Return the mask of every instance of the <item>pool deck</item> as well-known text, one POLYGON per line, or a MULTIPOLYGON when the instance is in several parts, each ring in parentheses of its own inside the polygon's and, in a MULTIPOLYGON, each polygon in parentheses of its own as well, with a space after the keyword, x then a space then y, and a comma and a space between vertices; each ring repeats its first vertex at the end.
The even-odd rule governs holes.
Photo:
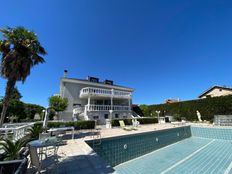
MULTIPOLYGON (((78 172, 80 174, 103 174, 116 173, 114 169, 110 166, 105 163, 85 142, 85 140, 92 140, 97 136, 93 136, 95 130, 82 130, 75 133, 75 140, 67 140, 67 144, 59 147, 58 153, 58 157, 59 161, 57 165, 47 170, 46 173, 73 174, 78 172)), ((181 125, 177 126, 177 125, 173 126, 172 124, 166 124, 156 124, 142 125, 137 129, 139 130, 127 131, 120 128, 113 128, 109 129, 102 127, 99 130, 102 138, 114 137, 133 134, 153 131, 172 128, 176 127, 180 127, 181 125)))
MULTIPOLYGON (((98 136, 93 136, 96 131, 94 130, 82 130, 75 133, 75 137, 72 141, 69 136, 69 138, 66 145, 59 147, 58 153, 59 161, 57 165, 47 170, 45 173, 71 174, 77 173, 82 174, 107 174, 112 173, 116 174, 115 170, 110 166, 105 163, 85 142, 87 140, 92 140, 98 136)), ((204 124, 195 124, 175 125, 168 123, 163 124, 156 124, 142 125, 137 129, 139 130, 127 131, 120 128, 113 128, 109 129, 102 127, 98 130, 101 134, 101 138, 105 138, 121 136, 153 131, 178 127, 190 125, 198 126, 203 127, 212 127, 212 125, 204 124)))

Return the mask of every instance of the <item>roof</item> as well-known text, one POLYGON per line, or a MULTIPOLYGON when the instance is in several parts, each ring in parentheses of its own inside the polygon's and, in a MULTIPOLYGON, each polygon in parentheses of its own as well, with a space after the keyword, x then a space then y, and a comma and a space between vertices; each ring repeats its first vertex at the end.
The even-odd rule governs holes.
POLYGON ((207 94, 208 93, 215 89, 221 89, 228 90, 232 91, 232 88, 228 87, 215 85, 216 86, 213 86, 207 90, 205 91, 200 95, 199 96, 198 98, 200 98, 207 94))
POLYGON ((126 90, 130 91, 134 91, 134 89, 129 87, 122 86, 113 84, 113 85, 106 84, 103 82, 92 82, 88 80, 84 79, 68 78, 61 78, 61 81, 77 83, 83 82, 87 84, 94 85, 98 85, 102 87, 115 88, 126 90))
POLYGON ((180 102, 180 100, 178 99, 167 99, 166 98, 165 103, 173 103, 180 102))

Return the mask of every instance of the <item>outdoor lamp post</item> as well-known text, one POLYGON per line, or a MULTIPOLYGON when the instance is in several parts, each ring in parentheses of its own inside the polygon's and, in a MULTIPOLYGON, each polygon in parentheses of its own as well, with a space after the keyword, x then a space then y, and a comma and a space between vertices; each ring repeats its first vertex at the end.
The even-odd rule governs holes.
POLYGON ((47 128, 48 121, 49 119, 49 115, 51 108, 47 107, 49 108, 47 108, 44 110, 42 111, 45 113, 43 121, 43 128, 47 128))
POLYGON ((161 111, 156 111, 156 112, 158 115, 158 124, 160 124, 159 116, 160 112, 161 111))
POLYGON ((112 112, 113 114, 113 110, 109 110, 110 114, 109 123, 108 121, 108 126, 106 127, 111 128, 112 127, 111 123, 113 116, 112 112))
POLYGON ((41 119, 44 119, 46 110, 42 110, 42 111, 44 114, 43 113, 43 118, 41 119))

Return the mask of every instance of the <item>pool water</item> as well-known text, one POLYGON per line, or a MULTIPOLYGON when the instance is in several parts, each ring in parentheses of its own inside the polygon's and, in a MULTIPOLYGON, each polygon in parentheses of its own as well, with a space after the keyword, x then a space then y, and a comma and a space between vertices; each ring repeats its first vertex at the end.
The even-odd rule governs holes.
POLYGON ((207 174, 232 173, 232 171, 229 171, 232 160, 232 145, 230 141, 202 138, 196 137, 192 137, 173 144, 165 147, 140 157, 121 164, 115 167, 115 170, 120 174, 166 174, 179 174, 183 173, 190 174, 207 174))
MULTIPOLYGON (((101 144, 97 146, 92 146, 95 151, 110 165, 115 169, 118 174, 183 174, 225 174, 232 174, 232 129, 226 128, 206 128, 185 126, 187 127, 182 127, 163 130, 137 134, 111 138, 103 139, 101 144)), ((91 146, 93 142, 86 142, 91 146)))

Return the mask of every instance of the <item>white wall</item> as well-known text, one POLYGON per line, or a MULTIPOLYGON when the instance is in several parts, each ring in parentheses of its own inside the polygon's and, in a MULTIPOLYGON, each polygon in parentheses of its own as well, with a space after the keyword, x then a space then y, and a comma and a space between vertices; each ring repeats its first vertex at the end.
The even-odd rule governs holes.
POLYGON ((200 98, 206 98, 207 95, 210 95, 211 97, 215 97, 228 95, 232 95, 232 91, 231 90, 221 89, 221 90, 217 88, 214 89, 202 97, 200 98))

